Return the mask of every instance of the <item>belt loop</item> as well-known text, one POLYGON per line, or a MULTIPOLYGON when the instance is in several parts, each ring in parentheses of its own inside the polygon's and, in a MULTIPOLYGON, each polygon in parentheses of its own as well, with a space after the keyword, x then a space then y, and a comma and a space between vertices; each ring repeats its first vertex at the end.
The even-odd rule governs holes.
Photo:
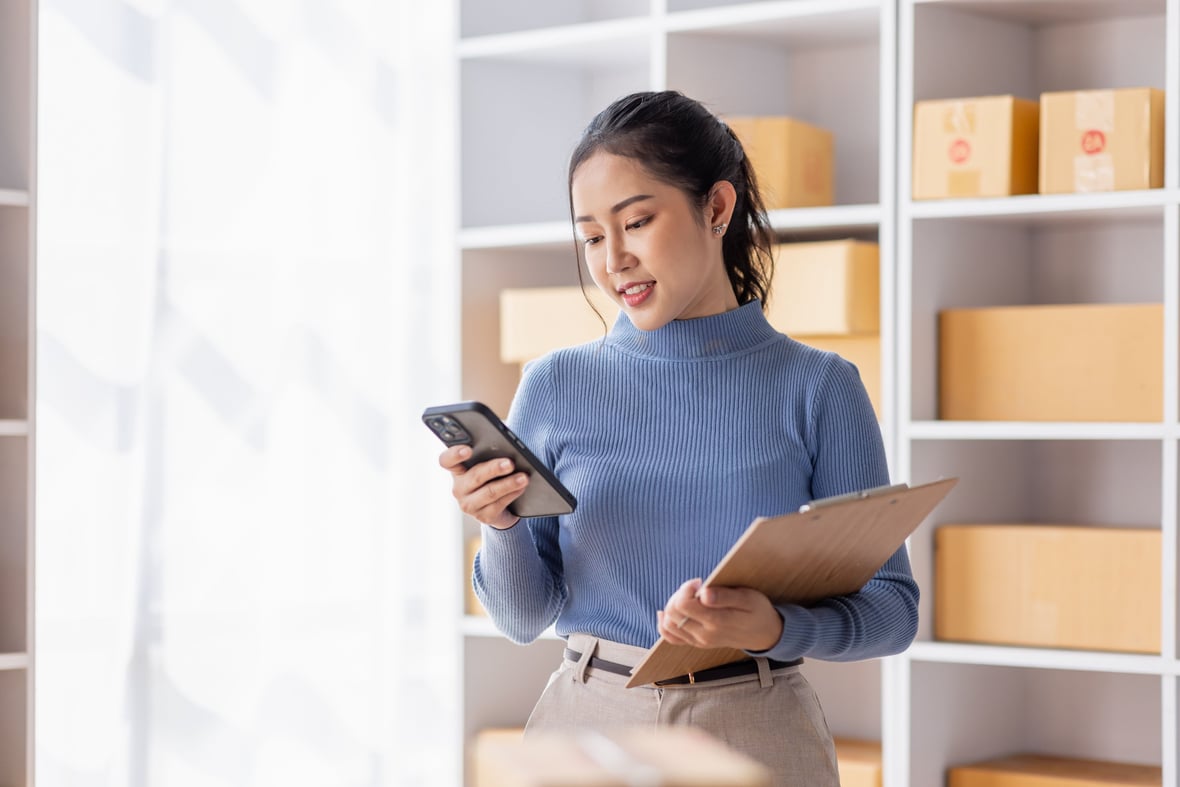
POLYGON ((586 682, 586 670, 590 660, 596 651, 598 646, 598 642, 597 638, 591 638, 590 641, 583 646, 581 654, 573 673, 573 677, 574 681, 584 683, 586 682))
POLYGON ((773 684, 773 678, 771 674, 769 664, 767 659, 762 657, 754 657, 757 665, 760 685, 763 688, 770 688, 773 684))

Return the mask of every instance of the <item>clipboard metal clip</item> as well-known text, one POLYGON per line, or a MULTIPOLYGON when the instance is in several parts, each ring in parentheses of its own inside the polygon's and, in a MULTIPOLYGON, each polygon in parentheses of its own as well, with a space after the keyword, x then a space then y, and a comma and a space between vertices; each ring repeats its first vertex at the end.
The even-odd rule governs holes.
POLYGON ((829 506, 856 500, 903 491, 909 488, 906 483, 885 485, 834 496, 814 500, 800 507, 799 513, 805 513, 829 506))

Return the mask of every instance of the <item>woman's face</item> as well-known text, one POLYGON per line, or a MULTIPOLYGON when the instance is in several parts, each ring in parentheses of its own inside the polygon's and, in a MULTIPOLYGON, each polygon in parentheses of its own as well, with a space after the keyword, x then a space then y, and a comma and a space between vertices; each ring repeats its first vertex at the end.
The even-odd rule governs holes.
MULTIPOLYGON (((576 229, 592 280, 624 309, 635 326, 643 330, 655 330, 674 320, 708 316, 734 309, 738 304, 723 263, 722 236, 712 232, 712 225, 728 220, 733 202, 726 203, 727 194, 709 200, 706 206, 698 209, 682 190, 653 178, 636 160, 599 151, 582 163, 573 174, 571 192, 576 229)), ((721 190, 732 194, 732 186, 723 182, 721 190)))

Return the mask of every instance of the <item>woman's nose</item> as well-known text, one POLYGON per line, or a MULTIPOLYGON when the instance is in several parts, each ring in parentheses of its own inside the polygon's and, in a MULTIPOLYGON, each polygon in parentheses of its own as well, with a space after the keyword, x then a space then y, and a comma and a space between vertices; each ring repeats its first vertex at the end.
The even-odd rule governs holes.
POLYGON ((628 250, 625 243, 621 240, 608 241, 607 249, 606 264, 606 271, 613 274, 621 272, 633 267, 635 261, 633 256, 628 250))

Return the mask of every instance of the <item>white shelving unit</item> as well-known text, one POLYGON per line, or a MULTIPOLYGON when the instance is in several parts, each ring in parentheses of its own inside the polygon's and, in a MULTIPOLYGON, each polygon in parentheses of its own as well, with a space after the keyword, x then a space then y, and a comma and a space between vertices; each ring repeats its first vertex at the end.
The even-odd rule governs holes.
MULTIPOLYGON (((942 786, 949 765, 1025 750, 1161 764, 1166 785, 1178 783, 1177 526, 1180 435, 1180 262, 1180 0, 766 0, 564 0, 541 4, 460 1, 460 228, 457 234, 462 286, 462 393, 506 412, 520 371, 498 360, 498 293, 502 288, 577 284, 564 168, 580 132, 595 112, 623 93, 672 87, 703 101, 720 114, 788 114, 830 129, 836 136, 836 206, 774 212, 772 222, 783 240, 855 237, 877 241, 881 247, 882 425, 895 479, 918 481, 960 474, 961 486, 910 541, 914 570, 924 592, 919 640, 901 657, 855 664, 806 663, 805 670, 820 694, 834 734, 883 740, 887 787, 942 786), (933 640, 932 529, 945 521, 1054 521, 1160 527, 1164 535, 1163 653, 1150 656, 942 643, 933 640), (1165 413, 1160 424, 964 423, 937 420, 936 315, 943 308, 1004 304, 1148 301, 1165 303, 1165 413), (913 101, 1007 93, 1036 98, 1045 90, 1145 86, 1167 90, 1166 188, 1116 194, 1031 196, 989 200, 910 201, 913 101)), ((464 738, 484 727, 522 725, 562 648, 552 635, 524 648, 506 642, 484 621, 465 619, 459 627, 465 651, 464 738)))
POLYGON ((33 784, 33 576, 34 456, 35 284, 36 120, 36 0, 0 0, 0 786, 27 787, 33 784))
POLYGON ((1167 91, 1166 188, 1153 191, 918 202, 909 200, 912 153, 912 114, 900 111, 897 240, 898 437, 895 473, 901 477, 963 476, 956 492, 910 540, 915 573, 925 591, 918 642, 891 667, 896 683, 885 708, 886 750, 887 785, 940 785, 949 765, 1023 750, 1163 765, 1163 784, 1177 784, 1176 584, 1177 392, 1177 102, 1179 4, 1171 0, 1123 2, 1006 2, 900 0, 898 107, 921 100, 1007 93, 1034 99, 1043 91, 1151 86, 1167 91), (933 640, 933 529, 945 521, 1061 522, 1161 527, 1163 536, 1163 653, 1153 656, 941 643, 933 640), (1050 303, 1157 302, 1165 304, 1165 413, 1160 424, 962 423, 937 420, 936 312, 945 308, 1050 303))

